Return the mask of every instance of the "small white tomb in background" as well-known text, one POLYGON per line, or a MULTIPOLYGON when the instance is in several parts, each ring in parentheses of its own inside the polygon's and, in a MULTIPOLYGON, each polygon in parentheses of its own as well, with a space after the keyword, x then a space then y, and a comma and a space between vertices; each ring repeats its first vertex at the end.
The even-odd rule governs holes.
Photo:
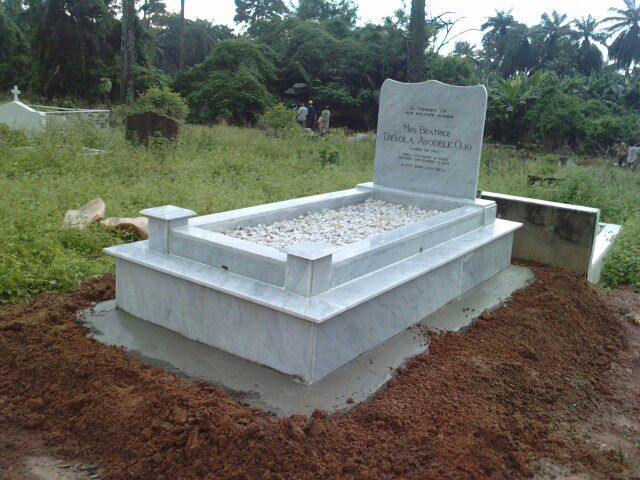
MULTIPOLYGON (((514 231, 522 226, 518 223, 496 219, 496 203, 476 198, 487 100, 485 87, 454 87, 434 81, 409 85, 387 79, 381 91, 374 182, 362 184, 353 189, 199 217, 192 211, 170 205, 142 211, 149 219, 149 240, 105 249, 117 259, 117 306, 124 311, 203 343, 269 367, 308 384, 314 383, 425 317, 510 265, 514 231), (413 222, 352 239, 351 243, 296 242, 296 217, 361 204, 369 200, 438 214, 417 216, 413 222), (288 227, 292 244, 275 246, 264 241, 264 232, 279 225, 288 227), (242 238, 242 230, 258 226, 257 236, 242 238)), ((349 223, 338 224, 337 230, 351 228, 349 223)), ((333 238, 330 231, 323 238, 333 238)))
POLYGON ((108 127, 109 123, 109 110, 83 109, 73 109, 43 106, 39 105, 29 106, 20 101, 19 96, 22 92, 15 85, 11 92, 13 96, 13 101, 4 105, 0 105, 0 124, 4 124, 12 129, 25 131, 31 133, 35 133, 44 131, 47 125, 59 123, 81 122, 91 124, 97 127, 104 128, 108 127))

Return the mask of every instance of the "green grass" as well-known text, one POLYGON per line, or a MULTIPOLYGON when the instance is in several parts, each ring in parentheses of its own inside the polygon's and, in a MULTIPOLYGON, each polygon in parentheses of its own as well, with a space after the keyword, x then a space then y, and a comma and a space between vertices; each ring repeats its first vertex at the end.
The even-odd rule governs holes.
MULTIPOLYGON (((137 216, 140 209, 172 203, 205 214, 353 187, 357 183, 371 180, 373 175, 374 142, 352 142, 338 134, 318 141, 304 136, 282 139, 269 137, 258 130, 217 127, 213 128, 185 126, 177 148, 161 144, 147 148, 128 145, 119 129, 98 130, 83 128, 53 130, 28 142, 32 149, 0 148, 0 303, 28 302, 37 293, 48 290, 73 291, 82 280, 113 271, 114 262, 102 252, 102 248, 131 240, 96 227, 84 232, 62 228, 62 220, 67 209, 76 208, 99 195, 106 202, 108 216, 137 216), (104 149, 106 153, 100 156, 88 156, 84 147, 104 149)), ((545 155, 527 162, 524 169, 521 160, 508 160, 505 154, 493 160, 491 170, 485 157, 480 184, 482 189, 601 207, 604 221, 623 223, 626 229, 605 271, 604 282, 610 286, 625 284, 640 286, 640 176, 597 164, 592 167, 556 168, 557 156, 545 155), (527 186, 526 173, 562 178, 556 186, 527 186)))

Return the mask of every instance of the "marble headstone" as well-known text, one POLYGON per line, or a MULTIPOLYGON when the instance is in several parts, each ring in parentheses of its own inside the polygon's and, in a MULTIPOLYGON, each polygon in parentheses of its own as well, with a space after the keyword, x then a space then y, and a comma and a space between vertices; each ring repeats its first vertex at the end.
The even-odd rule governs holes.
POLYGON ((629 147, 628 151, 628 155, 627 162, 630 165, 637 165, 638 163, 638 159, 640 156, 640 147, 629 147))
POLYGON ((462 87, 448 85, 433 80, 415 84, 403 83, 392 80, 386 80, 381 90, 375 161, 375 183, 383 187, 469 199, 476 199, 487 102, 487 92, 484 86, 462 87))

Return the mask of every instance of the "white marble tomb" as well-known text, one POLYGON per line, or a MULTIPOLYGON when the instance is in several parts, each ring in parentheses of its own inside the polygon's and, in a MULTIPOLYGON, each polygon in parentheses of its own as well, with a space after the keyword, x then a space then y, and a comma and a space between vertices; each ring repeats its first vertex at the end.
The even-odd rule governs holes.
POLYGON ((434 81, 410 85, 387 80, 382 90, 374 182, 347 190, 198 217, 195 212, 170 205, 141 211, 149 220, 149 240, 105 249, 117 259, 117 306, 124 311, 198 341, 274 369, 304 383, 314 383, 389 338, 420 321, 449 302, 510 265, 514 231, 522 224, 496 219, 496 202, 475 198, 486 106, 485 87, 452 87, 434 81), (369 198, 441 212, 435 216, 340 247, 307 242, 280 250, 223 234, 238 227, 275 223, 309 213, 361 203, 369 198), (399 135, 406 124, 413 141, 385 140, 384 131, 399 135), (431 112, 435 115, 411 115, 407 112, 431 112))
POLYGON ((81 109, 73 109, 53 107, 38 105, 30 106, 20 101, 19 95, 22 93, 16 85, 11 91, 13 97, 13 101, 0 106, 0 124, 4 124, 12 129, 24 131, 28 133, 37 133, 42 132, 46 129, 47 125, 56 124, 62 124, 74 122, 84 122, 103 128, 109 126, 109 110, 81 109))

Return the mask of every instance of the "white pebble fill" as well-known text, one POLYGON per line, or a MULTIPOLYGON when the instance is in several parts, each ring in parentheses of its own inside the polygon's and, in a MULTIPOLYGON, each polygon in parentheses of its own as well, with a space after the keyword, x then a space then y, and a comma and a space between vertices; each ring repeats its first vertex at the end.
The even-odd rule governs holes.
POLYGON ((223 233, 228 236, 272 247, 281 250, 300 242, 309 241, 327 244, 340 247, 438 215, 440 212, 433 210, 425 210, 412 206, 400 205, 378 200, 369 199, 364 202, 334 210, 327 209, 302 215, 292 219, 271 224, 241 227, 223 233))

